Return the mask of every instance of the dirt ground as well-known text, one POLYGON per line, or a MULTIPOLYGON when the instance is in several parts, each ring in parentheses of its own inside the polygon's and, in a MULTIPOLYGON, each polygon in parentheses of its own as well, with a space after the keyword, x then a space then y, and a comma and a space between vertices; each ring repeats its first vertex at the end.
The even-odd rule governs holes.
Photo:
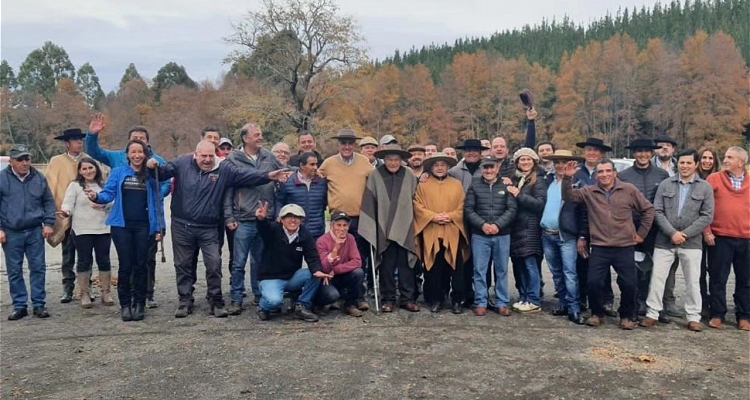
MULTIPOLYGON (((75 303, 59 304, 61 292, 60 250, 48 248, 47 299, 51 318, 44 320, 28 317, 15 322, 5 320, 11 309, 3 258, 0 273, 0 369, 1 398, 86 399, 581 399, 638 398, 667 399, 750 399, 750 335, 736 329, 733 313, 726 329, 693 333, 686 330, 684 319, 652 329, 639 328, 628 333, 617 328, 615 318, 608 318, 604 326, 596 328, 578 326, 548 313, 556 306, 548 270, 544 313, 503 317, 493 313, 481 318, 469 312, 456 316, 447 311, 435 315, 426 310, 413 314, 404 310, 383 316, 370 312, 357 319, 334 312, 312 325, 284 315, 269 322, 258 321, 253 306, 240 316, 218 319, 209 315, 205 301, 198 301, 196 312, 184 320, 172 317, 177 304, 173 264, 158 264, 156 297, 162 306, 147 312, 146 321, 122 323, 117 306, 105 307, 100 303, 85 311, 75 303)), ((200 278, 196 299, 205 294, 205 280, 200 278)), ((678 304, 682 304, 683 285, 678 282, 678 304)), ((228 292, 228 279, 224 279, 225 299, 228 292)), ((166 259, 171 260, 169 241, 166 259)))

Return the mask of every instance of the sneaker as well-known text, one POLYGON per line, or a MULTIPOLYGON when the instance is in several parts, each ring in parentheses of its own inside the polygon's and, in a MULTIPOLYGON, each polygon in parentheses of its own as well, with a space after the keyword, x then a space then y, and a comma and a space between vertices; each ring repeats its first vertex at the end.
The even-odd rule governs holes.
POLYGON ((295 308, 295 314, 298 319, 302 319, 306 322, 318 322, 319 319, 317 315, 312 312, 309 308, 301 304, 297 304, 295 308))
POLYGON ((211 312, 215 317, 220 318, 226 318, 228 314, 225 308, 224 308, 223 304, 216 304, 211 306, 211 312))
POLYGON ((270 319, 271 318, 270 313, 264 310, 259 308, 257 312, 257 315, 260 321, 266 321, 270 319))
POLYGON ((184 305, 180 305, 176 311, 175 314, 175 318, 184 318, 188 316, 190 314, 192 314, 192 307, 191 307, 184 305))
POLYGON ((159 307, 159 303, 152 297, 146 299, 146 308, 152 309, 157 308, 159 307))
POLYGON ((539 312, 541 309, 541 307, 532 303, 528 302, 523 302, 517 309, 516 307, 516 311, 523 313, 530 313, 539 312))
POLYGON ((517 310, 525 303, 521 301, 514 302, 511 306, 512 309, 517 310))
POLYGON ((240 315, 242 312, 242 305, 238 303, 232 302, 228 308, 226 312, 230 315, 240 315))
POLYGON ((346 313, 351 316, 354 317, 361 317, 362 315, 362 311, 359 310, 356 306, 352 305, 346 308, 346 313))

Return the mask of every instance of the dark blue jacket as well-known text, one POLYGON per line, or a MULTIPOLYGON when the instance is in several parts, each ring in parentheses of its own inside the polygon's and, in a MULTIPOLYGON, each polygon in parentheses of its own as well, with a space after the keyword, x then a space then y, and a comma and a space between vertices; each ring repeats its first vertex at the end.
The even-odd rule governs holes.
POLYGON ((258 269, 258 281, 273 279, 288 280, 292 278, 297 270, 301 269, 303 258, 312 274, 323 269, 322 267, 316 245, 316 240, 304 227, 300 227, 296 238, 290 243, 281 222, 258 220, 258 229, 264 244, 264 248, 269 251, 263 251, 262 259, 258 269))
POLYGON ((327 206, 327 200, 328 184, 326 179, 320 177, 316 177, 312 180, 309 191, 307 185, 299 179, 298 173, 295 173, 286 183, 280 186, 276 193, 276 198, 275 215, 277 218, 282 207, 287 204, 296 204, 300 206, 304 209, 306 215, 303 225, 312 236, 317 239, 325 233, 325 210, 327 206))
MULTIPOLYGON (((563 205, 560 211, 558 223, 561 236, 565 241, 582 237, 588 238, 588 217, 586 208, 583 203, 567 202, 563 201, 563 205)), ((544 177, 548 187, 555 179, 555 174, 548 174, 544 177)))
POLYGON ((9 165, 0 172, 0 230, 6 230, 19 231, 46 226, 52 227, 55 222, 55 215, 56 207, 52 194, 45 177, 34 168, 30 168, 29 174, 22 182, 12 171, 12 167, 9 165))
POLYGON ((483 223, 493 224, 497 225, 500 230, 498 235, 507 235, 511 233, 512 225, 517 212, 517 203, 515 198, 507 190, 506 185, 503 184, 500 177, 494 184, 490 184, 482 177, 474 179, 467 192, 464 207, 464 217, 472 234, 477 234, 486 236, 482 230, 483 223))
MULTIPOLYGON (((102 149, 99 144, 99 135, 87 132, 85 139, 86 151, 91 157, 113 169, 124 165, 128 165, 127 155, 124 149, 120 151, 117 151, 102 149)), ((160 188, 162 198, 169 196, 171 189, 171 184, 168 180, 160 184, 160 188)), ((154 152, 150 145, 149 150, 151 153, 151 157, 155 158, 160 164, 164 164, 165 160, 154 152)))
POLYGON ((162 181, 174 177, 174 188, 171 204, 172 218, 175 222, 200 227, 215 227, 222 223, 222 207, 225 190, 229 187, 262 185, 269 182, 268 173, 250 169, 240 169, 228 162, 221 162, 208 172, 201 171, 192 154, 187 154, 179 157, 174 160, 159 166, 159 177, 162 181))
MULTIPOLYGON (((103 204, 107 204, 114 201, 112 209, 105 224, 115 227, 125 227, 122 194, 122 187, 126 178, 137 174, 129 165, 124 165, 113 169, 102 191, 97 194, 96 203, 103 204)), ((163 203, 157 191, 158 189, 156 180, 152 177, 146 179, 147 199, 149 219, 149 233, 152 235, 164 231, 165 223, 163 209, 163 203)))

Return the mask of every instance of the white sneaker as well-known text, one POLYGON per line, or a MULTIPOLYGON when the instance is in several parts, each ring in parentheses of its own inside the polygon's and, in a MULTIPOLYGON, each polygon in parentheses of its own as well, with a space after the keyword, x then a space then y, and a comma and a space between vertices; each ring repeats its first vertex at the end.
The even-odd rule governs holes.
POLYGON ((516 309, 520 312, 525 313, 537 312, 541 310, 540 306, 534 304, 529 302, 524 302, 516 309))
POLYGON ((513 309, 519 309, 519 307, 523 306, 524 302, 520 301, 519 301, 515 303, 510 307, 513 309))

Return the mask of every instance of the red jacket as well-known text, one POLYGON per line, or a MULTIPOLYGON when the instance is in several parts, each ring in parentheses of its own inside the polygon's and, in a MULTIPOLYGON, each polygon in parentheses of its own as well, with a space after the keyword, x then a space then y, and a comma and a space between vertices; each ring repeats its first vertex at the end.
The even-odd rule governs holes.
POLYGON ((335 240, 330 232, 327 232, 317 239, 317 248, 321 262, 323 272, 329 273, 331 270, 336 275, 346 274, 362 266, 362 261, 356 243, 355 239, 351 234, 347 234, 347 238, 339 252, 339 260, 332 262, 328 259, 335 246, 335 240))
POLYGON ((750 176, 747 172, 740 191, 733 190, 732 184, 726 171, 720 171, 710 175, 705 179, 713 188, 715 204, 715 209, 713 222, 710 226, 710 232, 715 235, 736 238, 750 238, 750 176))

